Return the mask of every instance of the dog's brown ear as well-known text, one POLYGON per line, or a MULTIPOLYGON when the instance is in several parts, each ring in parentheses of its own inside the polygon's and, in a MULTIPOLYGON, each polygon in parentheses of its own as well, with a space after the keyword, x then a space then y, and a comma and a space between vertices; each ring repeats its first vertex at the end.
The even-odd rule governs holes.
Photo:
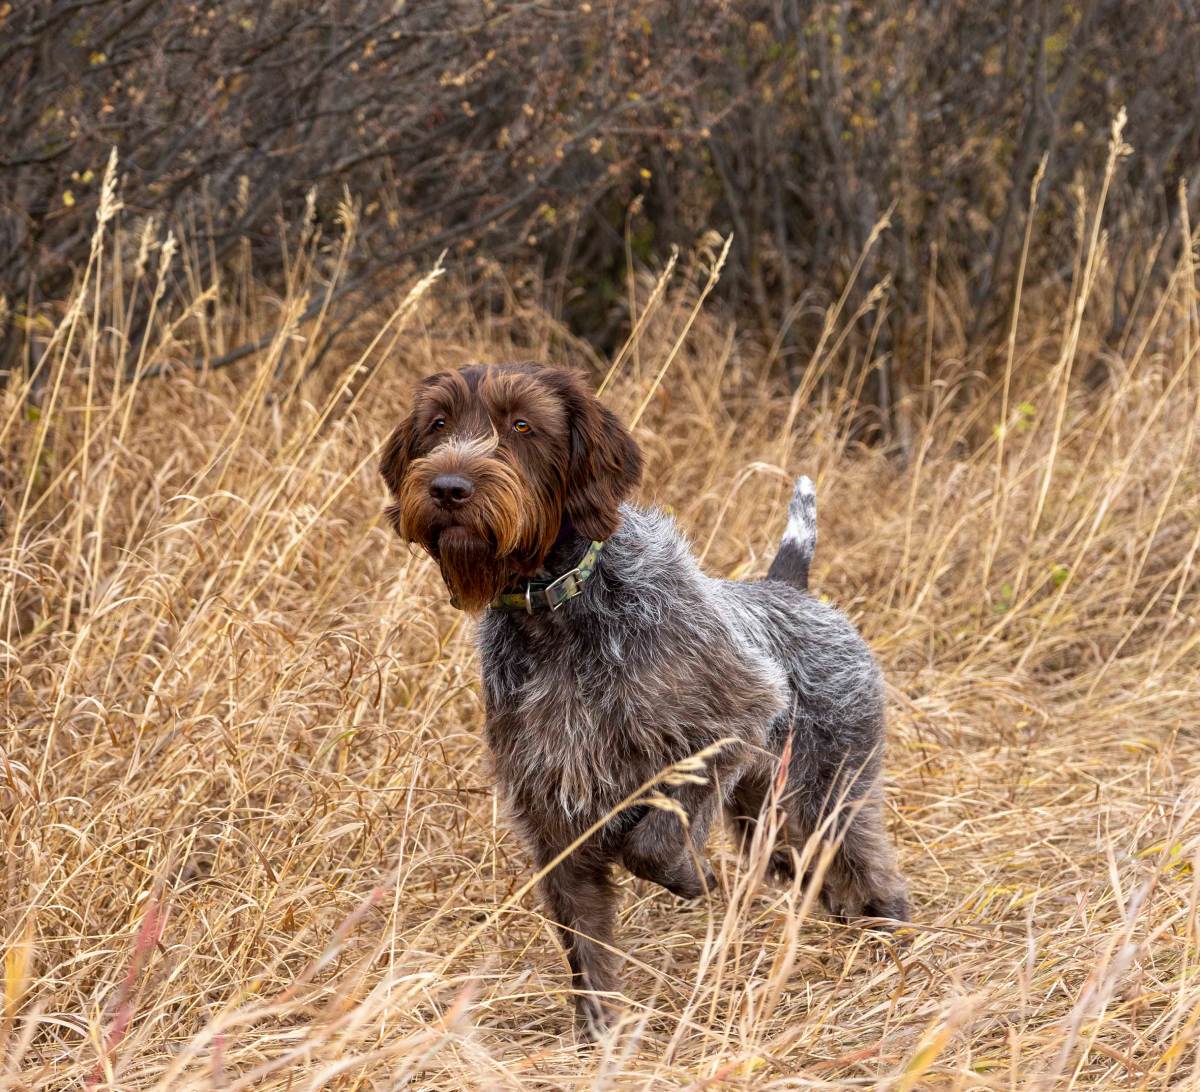
POLYGON ((574 373, 559 372, 569 416, 569 463, 566 487, 565 513, 577 531, 593 540, 603 540, 615 532, 620 523, 619 506, 641 480, 643 461, 639 448, 630 433, 612 411, 603 405, 574 373))
POLYGON ((379 462, 379 472, 393 495, 398 496, 403 479, 416 452, 423 396, 424 391, 445 378, 446 373, 439 373, 423 379, 417 386, 410 411, 392 433, 385 444, 379 462))
POLYGON ((416 411, 412 410, 394 430, 385 444, 381 456, 378 469, 390 492, 395 496, 399 495, 401 483, 414 454, 416 434, 416 411))

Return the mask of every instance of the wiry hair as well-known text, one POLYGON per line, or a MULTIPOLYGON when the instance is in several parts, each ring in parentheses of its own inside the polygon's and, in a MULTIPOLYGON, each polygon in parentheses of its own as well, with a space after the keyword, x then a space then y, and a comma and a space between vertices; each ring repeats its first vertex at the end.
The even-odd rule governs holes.
POLYGON ((390 444, 382 469, 398 498, 400 533, 432 550, 459 599, 468 588, 476 605, 486 602, 484 586, 543 567, 554 575, 574 567, 592 538, 606 538, 599 564, 576 597, 550 612, 487 611, 478 630, 489 741, 500 791, 539 868, 549 869, 541 885, 550 915, 559 925, 575 985, 578 1027, 592 1037, 606 1025, 619 982, 612 934, 615 914, 614 863, 683 897, 698 897, 712 884, 702 853, 711 821, 723 811, 746 848, 768 808, 778 805, 785 816, 772 864, 779 876, 791 875, 810 836, 823 837, 837 846, 823 880, 823 896, 831 912, 847 917, 908 918, 907 890, 883 826, 879 782, 884 724, 881 677, 867 646, 846 618, 805 591, 816 540, 815 491, 807 477, 796 483, 784 537, 765 581, 731 582, 705 576, 669 517, 622 503, 640 473, 641 459, 627 430, 569 374, 522 364, 437 378, 444 391, 432 401, 456 417, 465 436, 485 437, 506 398, 535 406, 544 437, 539 449, 513 442, 433 441, 421 430, 431 411, 420 401, 390 444), (473 476, 475 495, 451 525, 427 500, 429 474, 448 468, 473 476), (706 778, 681 778, 664 789, 669 807, 621 806, 641 785, 699 753, 706 757, 706 778), (548 867, 593 827, 597 829, 553 868, 548 867))

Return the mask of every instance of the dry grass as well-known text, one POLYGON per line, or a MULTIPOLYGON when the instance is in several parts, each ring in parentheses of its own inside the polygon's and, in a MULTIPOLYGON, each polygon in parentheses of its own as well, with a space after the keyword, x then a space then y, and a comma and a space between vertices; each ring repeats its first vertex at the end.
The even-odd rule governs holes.
MULTIPOLYGON (((123 336, 129 305, 113 262, 146 266, 135 290, 149 294, 172 249, 123 235, 113 199, 88 272, 61 318, 34 385, 0 391, 3 738, 5 1008, 0 1018, 0 1083, 9 1088, 263 1089, 522 1088, 1162 1088, 1195 1085, 1200 1044, 1200 565, 1200 323, 1189 255, 1164 295, 1143 301, 1145 336, 1111 360, 1111 382, 1093 391, 1078 379, 1095 357, 1104 241, 1085 221, 1070 300, 1043 320, 1024 308, 991 384, 956 363, 954 301, 933 296, 930 386, 907 394, 907 459, 855 444, 857 378, 877 361, 863 356, 844 387, 829 380, 851 351, 838 313, 796 399, 763 378, 764 362, 700 312, 683 341, 712 254, 650 299, 655 307, 604 394, 636 427, 650 462, 642 499, 671 506, 716 574, 760 574, 781 528, 788 478, 802 469, 817 478, 822 536, 813 584, 854 616, 878 651, 890 683, 889 806, 918 911, 908 947, 894 947, 806 911, 805 891, 756 887, 716 845, 723 894, 695 907, 627 881, 619 935, 628 947, 629 1021, 612 1043, 588 1053, 573 1046, 563 961, 527 885, 529 866, 490 794, 469 625, 450 607, 430 562, 399 547, 383 524, 374 457, 413 376, 478 357, 567 356, 561 330, 518 304, 481 321, 446 281, 420 284, 390 316, 363 316, 360 350, 305 376, 313 344, 287 333, 239 369, 138 379, 123 336)), ((157 316, 142 373, 299 314, 312 277, 302 248, 289 297, 272 309, 246 285, 215 285, 190 316, 157 316)), ((169 275, 198 275, 186 245, 169 275)))

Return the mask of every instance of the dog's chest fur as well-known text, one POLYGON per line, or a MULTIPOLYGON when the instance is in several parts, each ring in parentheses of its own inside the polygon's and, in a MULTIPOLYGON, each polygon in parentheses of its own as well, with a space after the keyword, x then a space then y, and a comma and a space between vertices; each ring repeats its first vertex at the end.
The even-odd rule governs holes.
POLYGON ((782 668, 738 636, 728 622, 710 579, 702 575, 671 521, 661 513, 624 507, 622 529, 606 543, 601 565, 581 594, 557 611, 525 615, 492 611, 481 622, 479 639, 488 721, 488 734, 500 787, 518 816, 535 810, 541 819, 554 817, 565 835, 585 828, 667 766, 720 739, 733 737, 762 747, 771 721, 788 705, 787 682, 782 668))

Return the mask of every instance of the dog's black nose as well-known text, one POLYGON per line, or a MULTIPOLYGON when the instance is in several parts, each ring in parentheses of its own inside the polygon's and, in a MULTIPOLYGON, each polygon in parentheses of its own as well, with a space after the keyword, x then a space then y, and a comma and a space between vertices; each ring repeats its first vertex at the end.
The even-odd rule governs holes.
POLYGON ((429 484, 429 493, 434 502, 440 507, 449 509, 461 506, 473 495, 475 488, 470 480, 458 474, 443 474, 434 478, 429 484))

